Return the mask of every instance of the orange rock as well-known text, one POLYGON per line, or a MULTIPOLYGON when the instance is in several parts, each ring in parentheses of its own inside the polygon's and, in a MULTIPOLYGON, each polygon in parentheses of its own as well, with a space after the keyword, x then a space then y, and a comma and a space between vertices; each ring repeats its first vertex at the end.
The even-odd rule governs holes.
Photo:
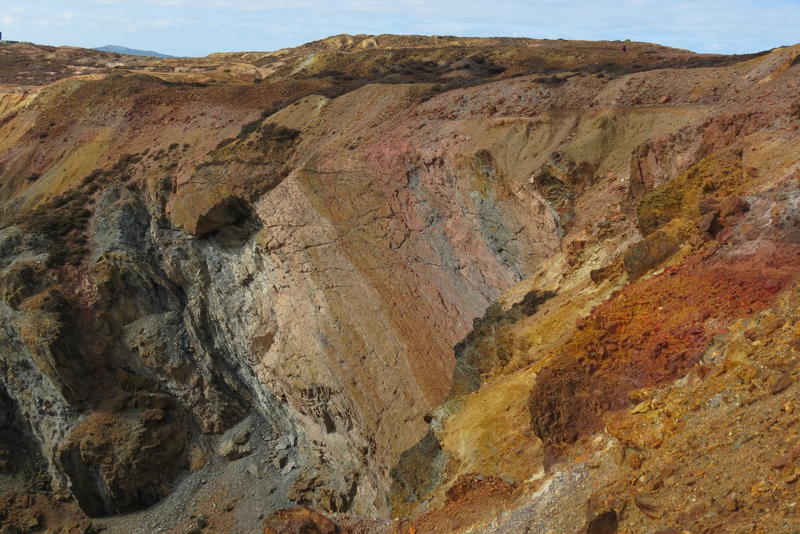
POLYGON ((656 501, 652 496, 641 494, 635 494, 633 498, 634 503, 639 510, 645 515, 653 519, 661 518, 662 513, 656 501))
POLYGON ((265 520, 263 531, 264 534, 342 534, 344 531, 330 519, 306 507, 295 508, 283 510, 276 512, 265 520))

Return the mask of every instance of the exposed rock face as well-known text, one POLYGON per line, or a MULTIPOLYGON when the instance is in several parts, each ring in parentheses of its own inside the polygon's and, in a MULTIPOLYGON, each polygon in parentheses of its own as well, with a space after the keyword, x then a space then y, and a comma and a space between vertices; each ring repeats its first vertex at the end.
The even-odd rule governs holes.
MULTIPOLYGON (((663 262, 669 258, 678 251, 679 246, 677 242, 671 239, 662 232, 655 232, 645 239, 631 246, 626 252, 623 258, 623 262, 628 276, 632 280, 638 278, 663 262)), ((709 225, 709 227, 713 225, 713 220, 709 225)), ((708 231, 708 227, 703 231, 708 231)), ((698 226, 698 229, 703 229, 698 226)))
POLYGON ((125 403, 125 408, 110 412, 96 411, 71 430, 62 447, 59 460, 71 483, 72 492, 83 509, 90 515, 106 515, 137 510, 154 503, 169 493, 171 484, 184 463, 186 426, 177 421, 169 397, 150 394, 137 396, 125 403))
MULTIPOLYGON (((644 388, 663 388, 690 372, 728 325, 766 309, 794 282, 800 253, 797 197, 798 116, 793 101, 800 92, 796 46, 748 57, 705 56, 634 42, 623 55, 616 44, 502 39, 480 40, 399 36, 340 36, 277 53, 221 54, 201 59, 166 59, 155 70, 141 57, 112 74, 80 53, 22 45, 0 46, 4 85, 0 87, 0 411, 3 443, 30 442, 33 461, 7 460, 23 473, 41 472, 36 485, 8 476, 22 490, 73 500, 110 532, 152 532, 161 528, 237 532, 280 528, 328 532, 389 529, 379 520, 364 528, 353 516, 332 522, 308 510, 270 514, 300 505, 326 512, 413 519, 405 528, 457 530, 477 525, 500 532, 575 528, 601 533, 631 522, 613 496, 592 496, 590 485, 616 484, 636 461, 622 440, 627 422, 602 433, 644 388), (12 55, 55 54, 64 67, 32 76, 24 88, 12 55), (486 524, 493 505, 516 513, 486 524), (78 58, 87 66, 86 76, 65 77, 78 58), (597 455, 595 467, 574 460, 584 453, 597 455)), ((788 370, 769 387, 790 393, 795 380, 788 370)), ((48 529, 61 526, 51 514, 40 514, 48 529)), ((34 520, 14 512, 13 525, 34 520)))

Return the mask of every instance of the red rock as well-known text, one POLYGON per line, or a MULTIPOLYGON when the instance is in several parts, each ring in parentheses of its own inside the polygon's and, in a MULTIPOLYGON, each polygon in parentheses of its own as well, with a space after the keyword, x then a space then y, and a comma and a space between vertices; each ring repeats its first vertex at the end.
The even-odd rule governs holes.
POLYGON ((722 203, 720 207, 720 215, 723 217, 735 216, 749 211, 750 207, 746 201, 738 197, 727 197, 722 203))

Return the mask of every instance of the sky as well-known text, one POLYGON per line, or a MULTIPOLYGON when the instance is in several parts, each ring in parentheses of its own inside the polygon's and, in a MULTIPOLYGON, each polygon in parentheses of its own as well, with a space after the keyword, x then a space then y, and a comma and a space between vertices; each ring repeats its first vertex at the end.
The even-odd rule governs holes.
POLYGON ((338 34, 407 34, 621 40, 647 41, 707 53, 749 53, 800 42, 800 0, 532 0, 336 0, 332 1, 312 0, 81 0, 0 0, 0 30, 6 40, 28 41, 43 44, 95 47, 112 44, 182 56, 200 56, 219 51, 275 50, 338 34))

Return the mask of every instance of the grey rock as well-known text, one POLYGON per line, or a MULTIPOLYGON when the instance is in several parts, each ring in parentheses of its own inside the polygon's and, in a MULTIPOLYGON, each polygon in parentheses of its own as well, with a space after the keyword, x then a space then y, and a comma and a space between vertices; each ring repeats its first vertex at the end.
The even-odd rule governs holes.
POLYGON ((225 439, 221 444, 218 450, 220 455, 231 461, 239 459, 252 453, 252 448, 246 444, 241 445, 236 443, 231 439, 225 439))
POLYGON ((281 470, 281 473, 285 475, 291 472, 295 467, 295 462, 290 460, 285 464, 281 470))

